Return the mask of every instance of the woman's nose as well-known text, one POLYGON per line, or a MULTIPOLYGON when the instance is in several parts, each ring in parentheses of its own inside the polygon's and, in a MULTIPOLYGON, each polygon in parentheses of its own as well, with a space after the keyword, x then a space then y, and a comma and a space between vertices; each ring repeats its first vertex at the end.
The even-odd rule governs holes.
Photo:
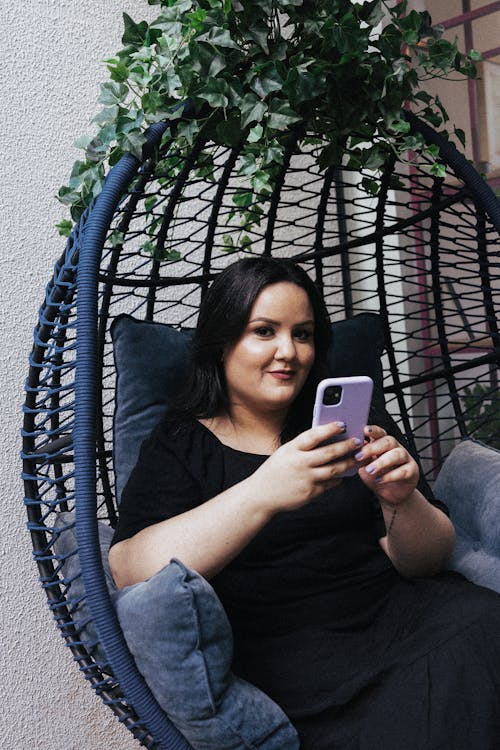
POLYGON ((283 359, 290 360, 294 358, 296 351, 295 347, 295 343, 292 337, 288 335, 283 335, 278 338, 278 344, 275 355, 275 359, 283 359))

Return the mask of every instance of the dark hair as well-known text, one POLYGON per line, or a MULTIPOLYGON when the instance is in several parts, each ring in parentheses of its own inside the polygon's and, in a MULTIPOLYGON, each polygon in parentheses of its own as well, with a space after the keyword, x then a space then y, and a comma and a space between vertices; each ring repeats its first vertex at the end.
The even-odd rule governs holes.
POLYGON ((222 361, 224 350, 239 339, 245 329, 256 298, 265 287, 279 282, 290 282, 305 290, 313 308, 315 323, 314 327, 315 361, 299 397, 292 405, 283 438, 289 439, 310 424, 314 394, 317 383, 324 375, 324 363, 330 339, 330 325, 327 310, 322 298, 311 279, 302 268, 289 260, 261 257, 252 257, 236 261, 217 276, 207 291, 200 308, 198 322, 193 341, 189 374, 175 407, 171 413, 173 417, 186 416, 209 418, 228 410, 229 406, 222 361))

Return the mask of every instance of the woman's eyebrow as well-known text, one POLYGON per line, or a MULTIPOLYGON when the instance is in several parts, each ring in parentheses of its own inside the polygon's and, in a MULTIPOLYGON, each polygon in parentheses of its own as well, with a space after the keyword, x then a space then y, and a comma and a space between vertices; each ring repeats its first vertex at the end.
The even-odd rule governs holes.
MULTIPOLYGON (((249 325, 257 322, 263 322, 274 325, 281 325, 281 322, 276 320, 261 316, 253 319, 249 320, 249 325)), ((311 324, 309 325, 314 325, 314 319, 309 319, 302 321, 295 324, 297 326, 301 326, 311 324)))

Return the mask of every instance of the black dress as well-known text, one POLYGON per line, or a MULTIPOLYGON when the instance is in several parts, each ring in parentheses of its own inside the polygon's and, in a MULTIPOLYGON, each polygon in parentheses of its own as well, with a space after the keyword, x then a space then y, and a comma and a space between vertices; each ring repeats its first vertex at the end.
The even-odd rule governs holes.
MULTIPOLYGON (((386 532, 379 504, 358 477, 352 477, 299 510, 278 514, 222 572, 210 580, 225 608, 233 628, 235 645, 234 672, 261 688, 283 707, 299 731, 303 750, 489 750, 500 749, 500 595, 470 583, 456 573, 444 573, 430 579, 402 579, 377 542, 386 532)), ((139 460, 122 495, 119 523, 113 543, 129 537, 147 526, 193 508, 253 473, 267 457, 240 452, 223 445, 211 432, 193 419, 178 423, 162 422, 142 446, 139 460)), ((422 484, 430 501, 446 510, 422 484)))

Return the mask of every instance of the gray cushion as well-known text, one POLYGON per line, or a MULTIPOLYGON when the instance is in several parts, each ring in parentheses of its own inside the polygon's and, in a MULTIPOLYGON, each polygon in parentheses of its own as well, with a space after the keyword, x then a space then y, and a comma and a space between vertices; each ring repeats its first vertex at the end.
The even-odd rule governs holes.
MULTIPOLYGON (((117 378, 114 421, 114 451, 115 491, 118 502, 124 486, 137 460, 141 444, 159 421, 178 390, 185 373, 193 331, 185 329, 175 329, 165 324, 137 320, 127 314, 116 317, 111 329, 117 378)), ((352 375, 369 375, 374 381, 376 391, 381 392, 382 372, 380 359, 384 346, 383 328, 379 316, 371 313, 363 313, 347 320, 334 323, 332 327, 332 343, 328 355, 328 365, 331 375, 337 376, 352 375)))
MULTIPOLYGON (((87 604, 84 585, 81 573, 76 533, 74 512, 59 512, 54 523, 53 549, 61 566, 61 573, 63 580, 63 585, 68 587, 66 597, 75 627, 79 634, 82 643, 104 671, 110 672, 107 657, 99 641, 95 627, 87 604)), ((108 553, 114 530, 106 523, 98 522, 98 531, 101 555, 107 587, 111 594, 116 591, 108 561, 108 553)))
POLYGON ((128 645, 140 670, 157 700, 172 721, 196 750, 241 750, 248 748, 267 750, 298 750, 299 744, 296 732, 283 712, 269 697, 253 686, 232 674, 231 667, 233 643, 230 624, 217 596, 208 582, 177 560, 173 561, 149 580, 126 588, 114 595, 117 613, 128 645))
POLYGON ((460 572, 475 583, 488 587, 500 592, 500 451, 471 439, 466 439, 457 445, 447 458, 436 481, 434 489, 436 495, 448 505, 457 533, 457 544, 450 562, 450 567, 460 572))

